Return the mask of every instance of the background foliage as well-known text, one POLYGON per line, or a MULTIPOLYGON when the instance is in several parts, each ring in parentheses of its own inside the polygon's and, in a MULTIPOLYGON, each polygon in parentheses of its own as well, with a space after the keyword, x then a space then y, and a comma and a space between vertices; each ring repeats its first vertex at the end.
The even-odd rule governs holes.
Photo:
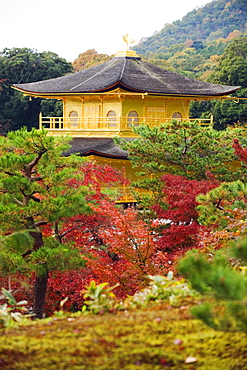
POLYGON ((35 50, 26 48, 15 48, 11 49, 4 49, 0 54, 0 80, 2 80, 0 94, 0 131, 4 132, 25 126, 29 128, 33 127, 37 128, 38 122, 38 116, 41 110, 44 116, 61 115, 62 111, 60 102, 53 100, 43 100, 36 98, 32 100, 11 88, 13 84, 27 83, 59 77, 68 73, 72 72, 72 66, 65 59, 61 58, 56 54, 51 52, 45 52, 39 53, 35 50))

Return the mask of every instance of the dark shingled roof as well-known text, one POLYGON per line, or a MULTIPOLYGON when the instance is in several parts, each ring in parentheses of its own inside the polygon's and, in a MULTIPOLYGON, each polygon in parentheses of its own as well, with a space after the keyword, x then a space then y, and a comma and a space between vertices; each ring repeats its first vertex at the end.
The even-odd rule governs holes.
POLYGON ((227 86, 208 83, 177 74, 141 60, 139 57, 114 57, 109 61, 85 70, 58 78, 30 83, 19 84, 15 84, 14 87, 24 92, 45 95, 73 93, 89 93, 106 92, 118 87, 122 88, 128 91, 162 95, 205 96, 218 96, 227 95, 237 90, 241 86, 227 86))
MULTIPOLYGON (((69 150, 64 153, 65 156, 68 156, 72 154, 77 154, 82 156, 93 155, 93 154, 105 157, 112 158, 127 159, 128 152, 123 150, 119 146, 114 143, 113 139, 105 138, 73 138, 71 142, 70 141, 71 146, 69 150)), ((124 139, 127 140, 134 140, 132 139, 124 139)))

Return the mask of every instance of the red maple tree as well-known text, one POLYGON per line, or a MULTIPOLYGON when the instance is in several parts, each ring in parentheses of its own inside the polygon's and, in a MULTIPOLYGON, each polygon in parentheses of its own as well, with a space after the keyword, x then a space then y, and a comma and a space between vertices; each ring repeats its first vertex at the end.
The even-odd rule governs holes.
POLYGON ((164 186, 163 192, 165 200, 167 204, 166 210, 159 205, 155 205, 153 208, 158 218, 153 223, 154 229, 161 228, 162 231, 160 236, 157 241, 158 248, 164 253, 169 260, 171 264, 187 250, 198 245, 198 233, 204 227, 198 223, 198 213, 196 209, 198 204, 196 200, 197 195, 206 193, 218 185, 214 178, 208 174, 209 180, 197 181, 199 180, 188 180, 187 178, 180 176, 167 174, 163 176, 164 186))
POLYGON ((246 164, 247 164, 247 148, 243 148, 240 144, 238 139, 234 139, 233 142, 233 147, 235 151, 235 153, 240 160, 246 164))
MULTIPOLYGON (((175 271, 174 261, 188 249, 197 246, 198 240, 197 236, 201 228, 197 221, 198 215, 196 209, 196 196, 201 193, 205 193, 216 186, 215 180, 201 181, 189 180, 181 176, 167 175, 163 176, 164 186, 164 196, 168 206, 166 210, 157 204, 154 208, 157 218, 153 221, 152 228, 141 218, 137 210, 132 207, 125 209, 115 204, 104 192, 104 188, 124 183, 125 181, 117 171, 109 166, 102 167, 90 162, 86 162, 81 169, 84 174, 83 184, 91 189, 87 196, 92 206, 92 214, 86 216, 78 215, 68 219, 56 230, 52 229, 49 225, 45 225, 47 235, 55 235, 62 240, 71 241, 81 251, 86 263, 86 268, 67 272, 58 272, 50 273, 46 304, 46 311, 52 313, 59 308, 59 304, 64 298, 68 298, 64 305, 65 310, 75 310, 80 309, 83 303, 83 297, 81 293, 92 279, 97 283, 108 282, 112 285, 120 284, 113 292, 120 298, 130 295, 147 284, 147 275, 165 275, 171 270, 175 271)), ((19 290, 17 294, 20 299, 28 298, 28 288, 25 293, 13 280, 12 286, 19 290)), ((80 186, 75 180, 71 179, 70 186, 80 186)))

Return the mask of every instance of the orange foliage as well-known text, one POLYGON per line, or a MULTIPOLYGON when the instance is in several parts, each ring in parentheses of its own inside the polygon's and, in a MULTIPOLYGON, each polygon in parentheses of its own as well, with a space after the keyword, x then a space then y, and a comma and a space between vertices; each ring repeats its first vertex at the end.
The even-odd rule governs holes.
POLYGON ((94 66, 105 62, 109 60, 110 60, 111 57, 106 54, 98 54, 96 50, 94 49, 90 49, 85 52, 80 54, 78 57, 72 64, 74 71, 77 72, 94 66))

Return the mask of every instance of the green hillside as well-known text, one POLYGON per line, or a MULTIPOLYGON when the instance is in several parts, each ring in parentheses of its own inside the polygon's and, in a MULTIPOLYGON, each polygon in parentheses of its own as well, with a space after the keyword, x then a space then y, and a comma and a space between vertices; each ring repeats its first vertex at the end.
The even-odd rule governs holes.
POLYGON ((150 37, 144 39, 137 45, 133 48, 140 54, 145 55, 148 53, 155 53, 166 54, 168 48, 175 44, 187 43, 187 44, 196 48, 203 48, 206 43, 223 38, 229 37, 231 33, 237 30, 244 33, 246 31, 247 21, 247 4, 246 0, 216 0, 218 1, 213 1, 200 8, 192 10, 180 20, 178 20, 170 24, 166 24, 161 30, 150 37))
MULTIPOLYGON (((170 24, 166 24, 163 29, 152 36, 141 40, 141 42, 133 48, 143 58, 158 66, 189 77, 216 83, 240 86, 243 87, 234 95, 246 99, 246 82, 243 76, 246 76, 247 21, 247 0, 214 0, 205 5, 190 12, 181 19, 170 24), (228 77, 234 75, 234 82, 228 77)), ((231 101, 192 102, 190 113, 191 118, 207 118, 213 115, 215 127, 220 129, 237 122, 245 125, 247 118, 247 102, 241 99, 238 103, 231 101)))

